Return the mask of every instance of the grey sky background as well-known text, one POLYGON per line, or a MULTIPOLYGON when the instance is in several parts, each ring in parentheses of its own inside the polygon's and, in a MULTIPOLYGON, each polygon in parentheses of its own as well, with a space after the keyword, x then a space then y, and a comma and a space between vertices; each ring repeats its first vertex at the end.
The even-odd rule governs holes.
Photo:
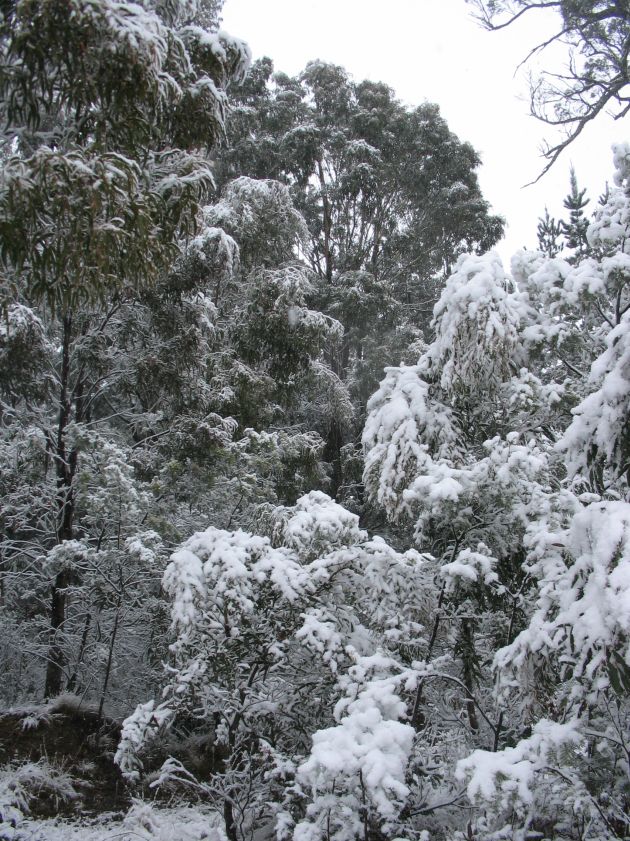
MULTIPOLYGON (((222 28, 248 41, 255 59, 267 54, 274 60, 275 68, 291 74, 299 72, 309 60, 320 59, 342 65, 358 80, 366 78, 387 83, 404 103, 413 107, 427 100, 438 104, 452 131, 478 149, 484 163, 478 174, 485 196, 508 223, 505 239, 497 248, 506 263, 518 247, 536 248, 536 222, 546 205, 552 215, 563 215, 562 201, 568 191, 570 162, 574 164, 580 185, 588 188, 592 208, 608 181, 612 180, 611 144, 630 137, 630 125, 604 117, 586 129, 575 144, 560 159, 553 169, 533 186, 522 186, 538 176, 544 163, 539 152, 544 137, 554 140, 554 131, 528 115, 528 70, 535 71, 535 64, 515 72, 519 62, 533 46, 554 32, 555 14, 531 12, 516 25, 497 33, 486 32, 472 19, 470 7, 462 0, 258 0, 226 0, 222 28)), ((544 54, 541 66, 559 68, 566 53, 561 48, 544 54)))

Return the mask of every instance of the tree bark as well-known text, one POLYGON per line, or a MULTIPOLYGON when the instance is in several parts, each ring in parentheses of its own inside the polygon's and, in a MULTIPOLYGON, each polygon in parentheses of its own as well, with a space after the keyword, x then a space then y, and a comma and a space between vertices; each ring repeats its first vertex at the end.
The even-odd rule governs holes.
MULTIPOLYGON (((66 447, 66 431, 71 417, 71 403, 69 383, 70 377, 70 347, 72 331, 72 313, 68 310, 63 318, 62 357, 58 422, 54 454, 57 479, 57 516, 56 537, 58 545, 73 538, 74 510, 73 480, 77 465, 77 452, 73 449, 68 453, 66 447)), ((50 638, 44 692, 46 698, 54 697, 61 692, 64 666, 66 665, 66 657, 61 639, 66 619, 67 589, 70 582, 70 576, 68 570, 62 570, 57 573, 52 589, 50 608, 50 638)))
POLYGON ((470 619, 464 618, 462 621, 462 652, 463 674, 463 681, 466 688, 466 708, 470 727, 474 734, 479 731, 479 723, 476 711, 473 691, 475 682, 474 657, 474 638, 470 619))
POLYGON ((328 283, 332 283, 333 275, 333 262, 331 248, 331 238, 332 222, 329 202, 322 161, 318 160, 317 164, 318 168, 318 173, 321 189, 323 217, 324 251, 325 269, 325 276, 328 283))

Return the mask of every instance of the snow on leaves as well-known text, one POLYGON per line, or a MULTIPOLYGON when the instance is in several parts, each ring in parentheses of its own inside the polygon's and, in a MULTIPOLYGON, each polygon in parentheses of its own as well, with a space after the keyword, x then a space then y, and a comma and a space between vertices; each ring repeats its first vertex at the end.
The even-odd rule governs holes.
POLYGON ((521 316, 517 298, 513 293, 499 257, 494 251, 482 256, 465 254, 459 258, 434 309, 433 315, 436 338, 427 351, 422 363, 431 377, 435 377, 444 392, 454 396, 463 389, 467 393, 492 390, 509 375, 512 361, 518 346, 518 332, 521 316))
MULTIPOLYGON (((511 823, 515 836, 546 824, 566 827, 583 820, 606 837, 617 819, 627 826, 627 801, 622 786, 612 796, 601 785, 584 758, 595 755, 601 779, 617 775, 623 761, 630 671, 630 555, 630 506, 627 501, 628 424, 630 384, 628 344, 628 147, 616 148, 617 182, 587 232, 591 255, 574 262, 521 251, 511 263, 518 288, 506 277, 496 256, 462 257, 434 312, 435 339, 415 366, 390 368, 371 402, 364 434, 366 490, 394 521, 404 515, 414 522, 416 544, 437 554, 444 586, 439 602, 447 619, 437 617, 432 638, 439 647, 440 622, 461 623, 456 652, 469 699, 482 692, 485 641, 498 625, 486 609, 490 603, 504 618, 507 637, 494 651, 495 699, 501 711, 494 729, 494 750, 476 750, 458 762, 456 778, 466 782, 469 800, 485 809, 476 826, 483 837, 511 823), (514 722, 510 739, 502 730, 509 714, 514 722)), ((470 730, 482 732, 469 706, 470 730)))
POLYGON ((467 780, 467 795, 472 802, 491 801, 498 797, 503 810, 516 802, 518 808, 525 811, 533 803, 539 781, 535 776, 554 777, 550 767, 566 747, 575 749, 582 741, 575 720, 562 725, 545 719, 537 722, 530 737, 519 742, 517 746, 494 752, 479 749, 457 764, 456 776, 461 780, 467 780))
POLYGON ((406 717, 406 707, 399 695, 400 683, 414 684, 414 674, 401 672, 395 661, 381 655, 368 657, 359 657, 339 684, 346 691, 335 707, 336 725, 314 733, 311 754, 297 769, 296 786, 303 792, 308 792, 311 801, 307 807, 304 819, 298 822, 293 831, 293 841, 317 841, 326 837, 339 840, 357 837, 373 811, 384 821, 397 816, 409 793, 405 780, 407 764, 414 740, 414 729, 402 720, 406 717), (328 835, 323 834, 326 825, 328 835))
POLYGON ((530 572, 538 581, 538 599, 528 627, 518 635, 512 644, 498 651, 495 661, 503 688, 522 685, 537 664, 547 668, 554 661, 560 673, 568 682, 568 703, 579 706, 584 699, 593 704, 611 680, 618 685, 625 677, 630 665, 630 505, 625 502, 594 502, 575 513, 567 529, 547 535, 543 541, 532 525, 533 543, 527 563, 530 572))
MULTIPOLYGON (((401 694, 413 688, 416 672, 400 665, 397 655, 399 641, 408 646, 422 634, 423 558, 415 552, 397 553, 381 538, 368 539, 357 518, 320 492, 310 492, 293 507, 275 511, 269 537, 211 529, 193 535, 172 557, 162 583, 172 602, 173 656, 162 704, 142 704, 125 724, 117 761, 132 778, 141 766, 142 747, 165 722, 189 709, 202 720, 214 721, 217 739, 225 740, 231 751, 230 766, 234 771, 243 760, 243 741, 254 727, 258 736, 282 744, 293 764, 299 766, 294 784, 312 804, 295 824, 295 837, 311 837, 323 811, 330 810, 347 830, 345 801, 369 804, 376 824, 397 815, 406 797, 405 773, 414 735, 401 694), (311 724, 306 706, 304 723, 314 741, 306 758, 287 732, 279 742, 273 733, 303 695, 301 672, 311 673, 310 693, 325 699, 330 727, 321 728, 322 710, 311 724), (380 637, 385 652, 373 653, 380 637), (326 667, 325 672, 313 668, 317 662, 326 667)), ((287 826, 293 819, 286 813, 283 820, 287 826)))

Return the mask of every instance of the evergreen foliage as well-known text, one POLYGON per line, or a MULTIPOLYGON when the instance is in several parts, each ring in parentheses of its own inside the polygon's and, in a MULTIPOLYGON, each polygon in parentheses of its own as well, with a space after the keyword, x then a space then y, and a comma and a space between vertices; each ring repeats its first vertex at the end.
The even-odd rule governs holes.
MULTIPOLYGON (((295 79, 279 73, 263 58, 242 81, 249 50, 217 27, 222 3, 19 0, 0 9, 0 107, 4 121, 0 183, 0 256, 3 261, 0 370, 0 699, 13 710, 11 736, 89 704, 90 727, 112 714, 124 720, 115 759, 133 796, 175 800, 190 807, 177 826, 138 798, 120 830, 133 837, 297 841, 523 841, 534 838, 611 841, 630 834, 629 748, 630 630, 630 145, 614 146, 614 181, 588 219, 586 194, 571 170, 567 221, 539 220, 539 250, 517 252, 508 272, 492 247, 503 229, 478 190, 476 152, 452 134, 435 105, 406 109, 384 84, 353 81, 342 68, 314 61, 295 79), (229 103, 233 99, 232 144, 218 151, 229 103)), ((20 823, 38 796, 66 804, 80 802, 80 760, 64 768, 35 756, 0 770, 0 838, 23 838, 20 823)), ((569 31, 591 39, 582 49, 588 64, 604 38, 624 38, 625 5, 555 2, 569 31)), ((476 4, 490 15, 540 6, 520 2, 476 4)))

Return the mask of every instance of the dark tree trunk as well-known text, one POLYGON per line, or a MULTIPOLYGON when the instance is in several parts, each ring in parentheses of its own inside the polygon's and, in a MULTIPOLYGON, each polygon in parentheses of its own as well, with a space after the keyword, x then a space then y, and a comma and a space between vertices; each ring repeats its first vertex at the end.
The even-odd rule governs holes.
POLYGON ((75 665, 74 670, 67 684, 67 690, 70 692, 74 692, 77 686, 78 674, 78 670, 82 663, 87 643, 89 631, 91 626, 92 616, 91 612, 87 612, 84 621, 84 627, 79 650, 75 665))
POLYGON ((341 452, 344 442, 342 431, 337 422, 333 421, 327 436, 326 444, 323 455, 325 460, 331 464, 332 468, 331 483, 328 491, 330 496, 335 499, 342 483, 342 475, 341 452))
POLYGON ((66 661, 65 654, 61 638, 65 622, 67 597, 66 590, 68 584, 67 577, 64 573, 60 573, 56 576, 52 591, 50 614, 50 642, 48 654, 45 686, 44 691, 45 698, 51 698, 60 694, 62 687, 63 671, 66 661))
POLYGON ((475 673, 475 657, 474 638, 471 621, 465 618, 462 621, 461 635, 462 633, 462 652, 463 674, 463 681, 466 688, 466 707, 470 728, 476 734, 479 730, 479 726, 474 697, 475 673))
POLYGON ((111 635, 107 662, 101 697, 99 705, 98 715, 99 721, 103 716, 104 705, 107 693, 113 659, 113 654, 117 635, 119 627, 120 614, 122 605, 122 585, 118 597, 115 617, 111 635))
MULTIPOLYGON (((77 451, 72 449, 68 454, 66 447, 66 431, 71 415, 71 398, 69 385, 70 373, 70 348, 72 329, 72 313, 67 311, 63 320, 62 358, 58 423, 53 455, 55 460, 57 480, 57 544, 73 539, 74 504, 73 480, 77 465, 77 451)), ((45 698, 53 697, 61 693, 64 667, 66 659, 62 638, 66 618, 67 588, 70 582, 69 573, 61 570, 56 576, 52 589, 50 608, 50 639, 44 693, 45 698)))

